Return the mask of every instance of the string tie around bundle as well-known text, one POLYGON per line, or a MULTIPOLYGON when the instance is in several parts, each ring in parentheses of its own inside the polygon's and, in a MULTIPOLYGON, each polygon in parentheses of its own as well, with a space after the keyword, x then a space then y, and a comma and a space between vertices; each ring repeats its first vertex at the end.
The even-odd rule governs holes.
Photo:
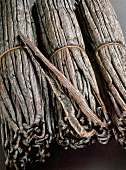
POLYGON ((115 45, 123 47, 125 47, 125 45, 120 42, 109 42, 104 44, 103 44, 98 47, 95 51, 95 56, 98 56, 98 52, 105 47, 112 46, 110 45, 115 45))
POLYGON ((6 54, 17 49, 26 49, 28 47, 24 46, 18 46, 11 48, 7 50, 0 55, 0 59, 6 54))
POLYGON ((84 51, 83 48, 78 45, 67 45, 69 46, 65 46, 58 49, 49 57, 49 59, 53 58, 53 56, 57 54, 61 51, 65 49, 74 48, 79 49, 81 52, 84 51))

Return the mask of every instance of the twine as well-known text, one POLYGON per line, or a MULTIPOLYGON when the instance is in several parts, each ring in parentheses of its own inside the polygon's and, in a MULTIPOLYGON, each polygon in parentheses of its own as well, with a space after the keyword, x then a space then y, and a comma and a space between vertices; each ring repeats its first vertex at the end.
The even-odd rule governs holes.
POLYGON ((105 47, 112 45, 115 45, 124 47, 126 46, 121 43, 117 42, 108 42, 110 43, 106 43, 98 47, 95 51, 95 56, 97 56, 99 50, 100 50, 105 47))
POLYGON ((6 54, 11 51, 18 49, 22 49, 20 48, 24 49, 28 47, 24 46, 17 46, 12 48, 11 48, 7 50, 0 55, 0 59, 6 54))
POLYGON ((83 50, 79 45, 67 45, 69 46, 65 46, 60 48, 53 53, 49 58, 50 59, 55 55, 61 51, 68 48, 76 48, 80 50, 80 51, 84 51, 83 50))

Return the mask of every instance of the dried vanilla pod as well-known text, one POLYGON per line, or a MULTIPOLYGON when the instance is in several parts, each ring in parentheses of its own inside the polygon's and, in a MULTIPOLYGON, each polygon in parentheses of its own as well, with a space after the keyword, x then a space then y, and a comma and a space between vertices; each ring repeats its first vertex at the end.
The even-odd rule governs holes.
MULTIPOLYGON (((41 0, 36 0, 35 5, 33 9, 33 15, 35 19, 38 33, 39 42, 39 47, 44 55, 48 57, 51 61, 66 77, 74 86, 77 89, 83 94, 88 106, 103 122, 108 123, 109 119, 103 102, 102 101, 97 84, 93 70, 88 57, 85 52, 85 48, 83 40, 80 29, 75 16, 72 5, 70 0, 61 1, 51 0, 47 0, 39 1, 41 0)), ((71 126, 67 119, 62 107, 58 100, 56 99, 54 94, 51 94, 52 102, 55 109, 55 115, 57 115, 56 121, 57 127, 57 139, 58 143, 66 147, 70 146, 74 148, 83 147, 87 144, 91 142, 92 137, 86 138, 84 139, 79 136, 71 126)), ((109 140, 110 136, 109 131, 103 128, 98 127, 91 122, 91 120, 84 115, 78 105, 74 100, 72 96, 68 94, 68 92, 62 86, 62 90, 66 93, 75 109, 75 115, 77 119, 81 126, 85 128, 88 132, 94 129, 98 132, 97 138, 101 143, 105 143, 109 140)))
POLYGON ((26 164, 38 161, 45 161, 45 157, 49 156, 48 149, 53 137, 54 131, 53 119, 51 115, 50 106, 49 95, 46 78, 42 75, 40 69, 36 63, 32 59, 24 48, 18 46, 22 45, 22 44, 18 36, 20 31, 25 34, 36 44, 36 36, 35 29, 33 21, 31 17, 29 6, 29 1, 25 0, 19 1, 21 0, 0 0, 0 13, 1 11, 0 20, 0 54, 4 53, 6 50, 10 49, 5 55, 0 58, 0 102, 1 130, 2 144, 5 152, 6 162, 5 162, 7 166, 13 169, 25 169, 26 164), (20 47, 17 49, 11 50, 11 48, 20 47))
POLYGON ((89 48, 93 50, 95 55, 93 57, 96 61, 98 65, 103 78, 105 83, 106 90, 110 97, 111 103, 111 108, 113 108, 111 115, 113 123, 113 131, 116 139, 125 149, 126 139, 126 54, 124 37, 121 28, 114 10, 112 6, 108 0, 76 0, 76 11, 77 17, 81 27, 89 53, 92 55, 89 50, 89 48))
MULTIPOLYGON (((66 95, 62 90, 57 80, 59 80, 59 81, 63 85, 63 87, 65 87, 73 98, 79 106, 82 111, 93 123, 100 125, 103 128, 103 127, 106 127, 107 128, 107 124, 106 124, 99 119, 92 111, 88 106, 83 95, 71 83, 39 50, 30 40, 30 39, 21 33, 20 33, 20 37, 26 46, 29 53, 32 59, 35 60, 35 62, 38 64, 39 67, 41 68, 41 71, 43 75, 45 75, 52 89, 58 100, 60 101, 61 104, 71 125, 73 121, 77 121, 75 120, 74 112, 70 110, 73 110, 72 106, 69 107, 67 105, 70 105, 69 103, 70 103, 69 99, 66 95), (43 70, 43 68, 41 67, 40 61, 42 61, 48 67, 48 69, 49 72, 43 70), (57 80, 53 77, 50 71, 52 71, 53 73, 56 76, 57 80), (70 112, 67 111, 69 108, 70 112), (38 59, 39 59, 39 62, 38 62, 38 59), (67 101, 68 101, 68 104, 67 104, 67 101), (67 114, 66 112, 68 112, 67 114)), ((76 123, 76 127, 75 127, 76 132, 80 135, 80 136, 85 138, 85 137, 92 136, 94 134, 94 131, 96 133, 95 130, 88 132, 83 128, 80 125, 77 127, 77 125, 78 123, 76 123), (81 130, 79 131, 77 129, 80 126, 81 130)))

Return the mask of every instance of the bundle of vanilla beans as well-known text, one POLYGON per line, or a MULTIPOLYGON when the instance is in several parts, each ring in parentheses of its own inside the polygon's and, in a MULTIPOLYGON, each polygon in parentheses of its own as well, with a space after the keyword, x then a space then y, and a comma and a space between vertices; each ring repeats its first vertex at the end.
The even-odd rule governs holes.
POLYGON ((96 141, 106 145, 110 138, 114 134, 117 141, 125 148, 126 136, 126 129, 125 125, 126 113, 126 61, 125 43, 122 32, 113 9, 108 0, 76 0, 75 12, 71 0, 36 0, 31 13, 28 0, 1 0, 0 3, 0 55, 0 101, 1 131, 2 143, 5 153, 6 161, 6 165, 13 169, 25 169, 26 164, 39 161, 44 162, 46 157, 50 155, 49 148, 52 141, 55 141, 65 149, 72 148, 82 148, 96 141))
MULTIPOLYGON (((62 1, 62 0, 57 1, 51 0, 50 1, 44 0, 36 0, 35 5, 33 9, 33 16, 38 17, 36 18, 37 22, 37 30, 39 30, 39 47, 41 51, 62 73, 74 86, 84 97, 88 107, 90 108, 92 112, 100 118, 105 124, 109 123, 109 118, 104 104, 101 98, 98 87, 94 72, 88 57, 85 51, 85 47, 84 43, 78 23, 74 12, 72 4, 70 0, 66 0, 62 1)), ((75 131, 75 129, 67 118, 62 106, 56 98, 52 90, 51 96, 52 104, 55 109, 54 114, 56 118, 56 139, 59 144, 65 147, 79 148, 84 146, 91 142, 92 139, 90 135, 84 139, 82 135, 78 135, 75 131)), ((96 137, 99 141, 104 143, 107 142, 110 136, 109 131, 105 128, 101 128, 94 124, 84 113, 79 106, 75 100, 64 87, 60 87, 66 94, 69 98, 72 104, 74 109, 74 113, 79 125, 88 131, 96 130, 96 137)))
POLYGON ((17 47, 17 49, 10 51, 3 56, 0 60, 0 100, 1 132, 2 142, 5 153, 6 160, 5 164, 13 169, 25 169, 26 164, 27 162, 44 161, 46 156, 49 156, 49 146, 52 140, 54 132, 54 123, 53 117, 51 114, 49 92, 45 75, 41 74, 41 70, 35 62, 30 56, 24 48, 19 38, 19 31, 28 36, 36 45, 37 41, 34 24, 30 13, 29 4, 27 0, 18 1, 12 0, 0 0, 0 9, 1 13, 0 18, 0 52, 1 54, 7 50, 17 47))
POLYGON ((95 59, 99 68, 100 76, 103 80, 104 84, 103 88, 105 89, 109 96, 109 103, 111 100, 111 106, 110 104, 107 110, 111 113, 111 119, 113 123, 113 127, 112 129, 116 139, 125 149, 126 141, 126 56, 125 43, 122 31, 113 8, 108 0, 76 0, 76 14, 81 28, 87 44, 87 50, 91 58, 91 59, 95 59), (89 50, 93 51, 93 56, 91 51, 89 50))

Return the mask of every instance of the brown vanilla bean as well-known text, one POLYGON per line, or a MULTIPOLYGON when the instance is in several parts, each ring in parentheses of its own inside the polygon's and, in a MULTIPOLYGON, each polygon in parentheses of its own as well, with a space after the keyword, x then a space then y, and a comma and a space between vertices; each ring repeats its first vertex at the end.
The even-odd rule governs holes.
MULTIPOLYGON (((54 75, 56 75, 57 79, 61 82, 64 87, 66 87, 71 95, 79 105, 83 112, 86 114, 85 110, 86 111, 88 112, 87 117, 91 116, 90 117, 91 120, 97 122, 95 123, 100 123, 101 121, 100 122, 96 115, 94 117, 94 115, 90 109, 89 109, 87 105, 84 101, 85 101, 84 96, 80 93, 79 92, 79 91, 75 89, 73 85, 66 79, 64 75, 51 64, 48 60, 49 59, 46 59, 38 49, 29 39, 30 38, 25 37, 24 35, 20 33, 20 36, 24 43, 30 47, 37 57, 38 57, 43 61, 46 66, 48 66, 49 70, 50 68, 52 72, 53 70, 54 75)), ((105 142, 105 138, 107 138, 103 135, 105 135, 106 132, 104 130, 102 134, 101 133, 102 138, 104 136, 104 144, 105 142)), ((27 51, 28 49, 29 53, 31 53, 29 49, 27 47, 27 51)), ((70 132, 73 136, 73 133, 70 129, 70 132)), ((103 126, 104 126, 104 123, 100 124, 103 126)), ((67 133, 66 131, 64 135, 67 133)), ((108 138, 109 140, 109 137, 108 138)))

